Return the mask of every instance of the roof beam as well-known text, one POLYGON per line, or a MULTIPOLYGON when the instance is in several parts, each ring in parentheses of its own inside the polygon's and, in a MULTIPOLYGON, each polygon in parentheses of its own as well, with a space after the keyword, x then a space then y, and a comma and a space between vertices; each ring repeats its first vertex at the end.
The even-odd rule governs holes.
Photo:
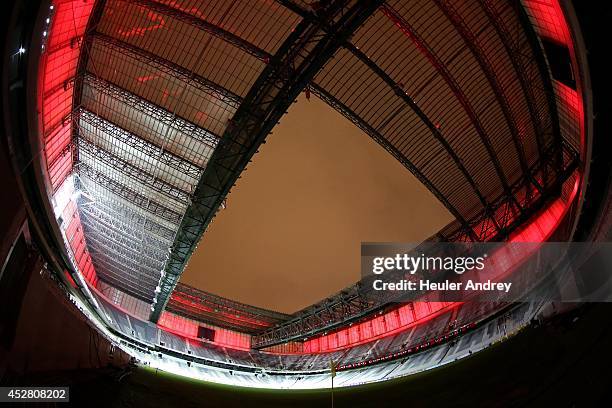
POLYGON ((271 325, 258 325, 238 319, 226 319, 217 312, 213 310, 206 312, 200 310, 196 311, 192 308, 170 301, 166 307, 166 311, 200 322, 210 324, 227 329, 234 330, 244 333, 253 334, 270 326, 271 325))
POLYGON ((237 108, 242 101, 241 97, 219 85, 172 62, 138 47, 97 31, 91 34, 95 43, 102 44, 105 48, 113 50, 120 53, 125 54, 146 64, 146 65, 177 79, 189 84, 230 106, 237 108))
POLYGON ((77 164, 77 173, 85 175, 91 179, 96 181, 97 184, 101 185, 113 193, 140 208, 174 224, 179 224, 182 216, 177 212, 145 196, 114 180, 103 173, 91 167, 85 163, 81 162, 77 164))
MULTIPOLYGON (((93 90, 105 94, 167 126, 168 126, 213 148, 215 147, 218 141, 219 137, 213 133, 152 103, 129 91, 113 83, 89 73, 85 74, 83 84, 93 90)), ((77 108, 81 106, 74 106, 77 108)))
MULTIPOLYGON (((384 4, 381 8, 382 13, 406 35, 429 61, 445 81, 455 96, 465 112, 477 133, 487 152, 495 169, 500 182, 506 196, 510 198, 521 212, 522 208, 516 199, 512 199, 514 197, 505 174, 498 159, 497 154, 493 148, 480 120, 473 107, 446 66, 439 58, 435 52, 407 21, 403 17, 387 4, 384 4)), ((492 220, 497 223, 492 215, 492 220)))
POLYGON ((91 260, 94 262, 101 262, 111 269, 114 275, 127 281, 139 287, 147 286, 154 289, 156 284, 156 276, 151 276, 147 271, 143 271, 119 259, 113 258, 105 252, 99 251, 94 245, 93 250, 95 253, 91 260))
POLYGON ((77 140, 77 147, 90 155, 98 161, 103 163, 110 167, 114 170, 134 180, 155 191, 164 195, 170 199, 186 205, 189 205, 191 194, 173 185, 168 183, 156 176, 119 158, 100 146, 89 141, 82 137, 77 140))
POLYGON ((195 191, 192 205, 188 208, 179 228, 164 274, 160 282, 161 291, 150 318, 154 323, 158 320, 187 262, 205 230, 235 182, 266 137, 298 95, 325 63, 354 32, 380 5, 381 1, 370 0, 348 5, 343 1, 331 2, 317 12, 317 20, 302 20, 284 42, 260 75, 231 121, 213 154, 195 191), (331 30, 324 30, 322 25, 332 24, 331 30))
MULTIPOLYGON (((120 278, 119 278, 111 273, 107 274, 104 271, 98 274, 99 279, 104 282, 113 287, 118 288, 123 292, 138 299, 150 304, 152 301, 152 297, 146 294, 148 291, 134 284, 128 283, 120 284, 120 278)), ((105 268, 99 268, 101 271, 105 268)), ((96 271, 98 268, 96 266, 96 271)))
POLYGON ((135 239, 141 241, 146 245, 153 248, 166 249, 170 246, 171 240, 160 236, 146 228, 143 229, 142 223, 133 224, 129 224, 121 214, 113 211, 107 212, 100 209, 96 204, 89 203, 79 205, 79 209, 84 215, 92 218, 105 225, 124 234, 132 236, 135 239))
POLYGON ((102 201, 98 198, 96 202, 83 201, 78 207, 83 211, 112 227, 126 233, 134 235, 139 239, 144 239, 150 241, 150 245, 161 247, 170 247, 175 232, 131 210, 124 206, 117 208, 112 208, 110 204, 102 201))
POLYGON ((90 229, 90 235, 86 238, 88 242, 88 249, 92 250, 95 257, 95 252, 100 252, 109 256, 118 261, 120 261, 127 265, 133 265, 134 262, 138 262, 140 267, 153 273, 147 273, 147 276, 152 276, 155 280, 157 277, 153 272, 160 271, 163 266, 163 259, 153 259, 148 256, 141 256, 141 253, 124 246, 109 238, 94 232, 90 229))
POLYGON ((82 222, 96 232, 92 235, 100 236, 117 246, 134 253, 143 255, 144 258, 150 259, 156 262, 163 262, 167 253, 167 248, 154 247, 146 244, 146 241, 138 240, 132 236, 116 230, 97 219, 89 216, 84 212, 82 212, 82 222))
POLYGON ((132 225, 136 224, 141 226, 142 231, 148 231, 157 236, 171 242, 174 238, 176 228, 176 224, 166 220, 138 206, 124 198, 117 195, 104 186, 89 178, 87 174, 75 172, 77 189, 82 190, 81 200, 88 205, 95 204, 99 209, 111 215, 120 217, 124 220, 126 224, 132 225))
POLYGON ((227 42, 262 61, 269 61, 270 55, 242 38, 224 29, 198 17, 167 5, 151 0, 130 0, 129 3, 135 4, 148 10, 153 11, 162 15, 173 18, 195 27, 227 42))
MULTIPOLYGON (((314 93, 360 128, 384 148, 422 182, 463 226, 464 232, 477 242, 478 238, 461 213, 457 210, 437 187, 403 154, 385 138, 382 134, 367 123, 348 107, 325 90, 312 82, 310 86, 314 93)), ((342 46, 359 59, 383 80, 412 110, 423 122, 433 134, 434 138, 438 141, 453 160, 476 194, 485 208, 489 205, 480 191, 473 178, 467 171, 461 160, 443 136, 440 131, 420 108, 413 99, 409 97, 399 84, 398 84, 382 69, 348 40, 342 46)), ((306 19, 313 19, 312 15, 309 11, 289 0, 276 0, 281 4, 306 19)))
POLYGON ((492 65, 487 56, 483 51, 483 47, 479 39, 466 23, 453 5, 447 0, 435 0, 434 2, 452 24, 464 41, 471 53, 478 63, 488 82, 492 90, 497 102, 501 109, 511 135, 514 146, 517 153, 523 174, 527 176, 541 192, 542 188, 529 170, 519 132, 518 128, 506 97, 506 93, 493 70, 492 65))
POLYGON ((79 108, 75 113, 75 115, 80 127, 85 123, 136 150, 168 166, 197 181, 203 172, 203 168, 192 162, 182 157, 176 155, 161 146, 154 143, 126 130, 102 117, 84 108, 79 108))
MULTIPOLYGON (((562 140, 560 131, 558 114, 551 81, 540 49, 539 43, 531 25, 525 22, 526 18, 522 5, 517 2, 511 2, 519 20, 525 31, 527 42, 534 56, 526 56, 522 40, 509 32, 497 10, 489 0, 480 0, 480 4, 486 15, 496 32, 510 58, 513 68, 516 73, 530 113, 531 122, 534 127, 539 154, 543 156, 547 147, 545 136, 546 130, 542 122, 532 82, 527 72, 530 64, 536 64, 542 81, 548 102, 548 114, 552 117, 551 130, 555 140, 562 140)), ((547 183, 548 173, 543 174, 545 184, 547 183)))
POLYGON ((203 291, 185 284, 179 283, 176 287, 174 294, 199 299, 197 301, 230 311, 238 311, 239 313, 251 315, 253 318, 262 319, 275 322, 284 320, 290 317, 290 315, 245 304, 229 299, 203 291))

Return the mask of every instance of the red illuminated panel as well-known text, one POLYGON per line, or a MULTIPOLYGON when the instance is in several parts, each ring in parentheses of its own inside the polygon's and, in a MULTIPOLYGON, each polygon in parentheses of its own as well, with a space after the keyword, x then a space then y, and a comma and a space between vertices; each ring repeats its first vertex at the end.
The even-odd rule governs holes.
POLYGON ((305 341, 303 347, 303 353, 311 353, 326 352, 354 346, 392 335, 418 325, 426 324, 429 320, 460 306, 461 302, 413 302, 350 327, 325 335, 305 341))
MULTIPOLYGON (((71 173, 73 167, 71 142, 72 128, 70 115, 73 110, 73 82, 77 68, 83 36, 94 4, 94 0, 58 0, 53 2, 53 11, 45 48, 41 57, 40 68, 39 92, 42 130, 41 136, 44 149, 48 175, 54 193, 60 187, 71 173)), ((79 216, 75 205, 72 201, 67 205, 63 215, 68 225, 65 232, 71 250, 78 267, 86 281, 96 287, 98 280, 86 244, 79 216)))
POLYGON ((544 37, 566 46, 570 47, 572 42, 568 27, 562 10, 559 4, 558 0, 524 0, 524 4, 531 13, 540 36, 544 37))
MULTIPOLYGON (((162 329, 188 338, 197 339, 198 332, 198 328, 201 324, 192 320, 164 311, 162 313, 158 322, 158 326, 162 329)), ((203 325, 215 330, 214 343, 232 348, 249 350, 250 346, 250 337, 249 335, 209 325, 203 325)))
MULTIPOLYGON (((529 14, 539 36, 558 43, 567 47, 570 53, 574 73, 579 73, 575 51, 570 28, 558 0, 523 0, 524 5, 529 14)), ((554 81, 555 91, 561 124, 561 128, 564 135, 575 148, 584 148, 585 144, 584 135, 584 109, 581 94, 581 84, 578 77, 576 78, 577 92, 557 81, 554 81)))
MULTIPOLYGON (((426 302, 418 301, 404 305, 399 308, 369 319, 361 323, 338 331, 305 341, 303 348, 303 353, 311 353, 326 352, 353 346, 372 341, 397 333, 418 325, 422 325, 441 314, 460 306, 462 302, 426 302)), ((540 243, 548 240, 566 214, 574 200, 579 187, 580 175, 578 171, 566 181, 564 188, 565 193, 533 218, 529 224, 513 233, 510 237, 509 242, 529 242, 540 243)), ((500 278, 510 273, 530 256, 530 253, 514 253, 502 247, 489 257, 490 267, 500 272, 496 275, 500 278)))
POLYGON ((193 321, 176 315, 168 312, 163 311, 158 322, 158 326, 163 329, 167 329, 167 330, 185 337, 197 338, 198 328, 198 324, 193 321))
POLYGON ((71 149, 67 148, 54 162, 49 165, 49 175, 51 182, 53 186, 60 186, 62 183, 71 172, 72 170, 72 158, 71 149))
POLYGON ((581 175, 579 171, 575 171, 573 175, 566 181, 563 188, 567 192, 538 214, 528 225, 519 229, 510 235, 509 242, 544 242, 548 240, 568 211, 576 196, 580 185, 581 175))
POLYGON ((79 215, 75 203, 70 201, 63 213, 63 217, 68 226, 66 227, 65 234, 77 265, 85 280, 95 286, 97 285, 98 280, 89 252, 88 252, 79 215))
POLYGON ((64 274, 66 278, 70 284, 73 288, 76 288, 77 286, 71 275, 67 272, 69 271, 64 271, 64 274))
POLYGON ((214 342, 219 344, 233 348, 246 350, 250 349, 251 341, 250 336, 245 334, 225 329, 215 328, 215 340, 214 342))
POLYGON ((46 153, 47 163, 51 166, 63 153, 66 149, 70 139, 71 129, 71 125, 68 121, 64 126, 56 127, 46 139, 45 137, 46 153))
POLYGON ((58 189, 72 170, 72 156, 68 147, 71 140, 70 114, 73 109, 73 92, 72 83, 76 72, 83 36, 94 4, 93 0, 88 1, 78 0, 58 0, 53 2, 53 13, 47 37, 47 42, 40 61, 41 73, 39 86, 40 92, 40 102, 42 118, 42 128, 41 133, 45 149, 45 153, 51 185, 54 191, 58 189))

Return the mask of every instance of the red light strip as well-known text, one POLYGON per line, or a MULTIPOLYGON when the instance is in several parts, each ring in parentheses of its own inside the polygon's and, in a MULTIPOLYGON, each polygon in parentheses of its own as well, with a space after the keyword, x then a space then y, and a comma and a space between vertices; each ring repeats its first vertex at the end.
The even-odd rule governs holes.
MULTIPOLYGON (((94 5, 94 1, 70 0, 58 0, 52 3, 53 16, 47 35, 47 41, 40 60, 39 93, 39 103, 41 115, 41 133, 48 173, 53 192, 57 191, 71 173, 73 168, 72 149, 72 124, 70 116, 73 109, 73 89, 72 84, 76 71, 81 49, 82 38, 94 5)), ((79 215, 75 203, 71 200, 64 210, 64 219, 69 221, 65 233, 78 267, 84 278, 95 287, 99 282, 87 248, 79 215)))
MULTIPOLYGON (((201 341, 197 336, 200 324, 190 319, 184 318, 169 312, 163 311, 158 322, 158 327, 163 330, 169 331, 182 337, 189 338, 194 340, 201 341)), ((250 336, 245 334, 209 325, 204 326, 211 328, 215 331, 215 335, 213 343, 224 346, 236 349, 246 350, 250 350, 250 336)))

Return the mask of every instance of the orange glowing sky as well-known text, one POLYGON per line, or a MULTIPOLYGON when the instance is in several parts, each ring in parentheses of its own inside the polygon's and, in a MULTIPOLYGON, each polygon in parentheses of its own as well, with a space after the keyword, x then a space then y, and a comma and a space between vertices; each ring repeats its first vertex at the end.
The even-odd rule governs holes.
POLYGON ((316 97, 307 102, 303 94, 282 119, 229 195, 227 208, 219 213, 204 236, 181 278, 182 282, 219 295, 250 304, 283 312, 291 313, 326 297, 359 280, 360 246, 361 241, 387 241, 420 242, 451 221, 451 215, 411 173, 359 129, 316 97))

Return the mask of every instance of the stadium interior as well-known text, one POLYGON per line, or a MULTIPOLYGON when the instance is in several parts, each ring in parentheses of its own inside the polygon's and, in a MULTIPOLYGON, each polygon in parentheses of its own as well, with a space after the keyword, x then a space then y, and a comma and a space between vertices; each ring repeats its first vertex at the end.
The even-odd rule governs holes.
MULTIPOLYGON (((608 302, 557 302, 545 278, 530 285, 530 301, 441 300, 427 293, 410 302, 376 294, 360 280, 360 242, 413 242, 424 245, 497 243, 490 257, 500 278, 551 267, 533 248, 556 242, 607 243, 612 235, 612 172, 607 63, 610 4, 564 0, 16 0, 3 4, 2 121, 0 150, 3 193, 0 203, 0 387, 69 386, 73 406, 375 407, 389 406, 608 406, 612 308, 608 302)), ((578 254, 582 267, 573 269, 570 284, 553 288, 562 294, 606 278, 605 255, 595 249, 578 254)), ((552 269, 565 270, 559 259, 552 269)))

